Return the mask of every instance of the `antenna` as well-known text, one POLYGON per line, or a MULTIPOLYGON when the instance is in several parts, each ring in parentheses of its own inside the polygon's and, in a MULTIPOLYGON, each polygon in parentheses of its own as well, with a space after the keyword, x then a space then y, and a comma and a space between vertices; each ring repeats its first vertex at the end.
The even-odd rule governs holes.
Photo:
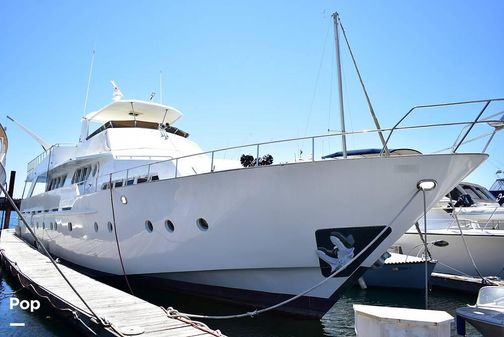
MULTIPOLYGON (((95 50, 94 48, 92 51, 92 55, 90 68, 89 73, 87 86, 84 105, 83 113, 83 117, 84 116, 86 115, 87 105, 89 95, 91 79, 92 79, 92 73, 94 68, 95 50)), ((81 135, 79 139, 79 142, 83 142, 86 138, 88 136, 89 128, 89 123, 84 117, 82 118, 81 129, 81 135)))
POLYGON ((43 139, 27 128, 15 120, 11 117, 7 115, 7 117, 9 120, 13 122, 31 137, 37 142, 41 145, 44 150, 44 151, 48 151, 51 146, 50 144, 43 139))
POLYGON ((89 95, 91 79, 92 79, 92 74, 94 66, 95 52, 95 51, 93 48, 91 62, 88 79, 87 88, 85 98, 83 113, 84 117, 86 115, 87 105, 89 95))

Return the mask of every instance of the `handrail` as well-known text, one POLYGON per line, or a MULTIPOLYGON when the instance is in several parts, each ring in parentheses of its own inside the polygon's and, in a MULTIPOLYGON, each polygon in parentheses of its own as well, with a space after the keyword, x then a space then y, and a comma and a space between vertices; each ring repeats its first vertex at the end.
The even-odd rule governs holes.
POLYGON ((62 143, 58 143, 53 145, 48 149, 36 156, 35 158, 28 162, 27 167, 27 175, 29 175, 36 167, 39 164, 52 152, 55 148, 65 146, 75 146, 75 144, 62 143))
MULTIPOLYGON (((210 169, 204 173, 214 172, 215 153, 238 149, 251 148, 256 148, 256 158, 258 158, 260 153, 260 147, 266 145, 302 141, 311 140, 312 156, 311 161, 315 161, 315 157, 314 153, 315 147, 315 140, 323 138, 337 137, 342 135, 342 132, 331 133, 331 134, 311 136, 300 137, 277 140, 259 143, 253 143, 242 145, 223 148, 215 150, 201 152, 149 163, 139 165, 125 169, 102 175, 102 176, 117 175, 125 171, 128 176, 128 171, 137 170, 144 167, 148 167, 149 172, 151 166, 169 162, 175 162, 175 171, 174 178, 179 177, 178 169, 179 167, 179 161, 188 158, 206 155, 210 155, 210 169)), ((345 135, 354 135, 381 132, 428 128, 464 125, 486 124, 501 121, 497 119, 484 119, 484 120, 443 123, 417 125, 377 129, 372 129, 353 131, 346 131, 345 135)), ((256 166, 258 166, 258 160, 256 160, 256 166)), ((461 142, 460 145, 464 144, 466 142, 461 142)), ((383 152, 379 155, 383 156, 383 152)))
MULTIPOLYGON (((161 163, 174 162, 175 170, 174 178, 181 176, 178 170, 180 166, 180 160, 192 157, 207 155, 210 157, 210 168, 207 172, 206 168, 204 173, 214 172, 215 168, 215 155, 221 152, 239 149, 251 148, 255 148, 256 158, 259 158, 261 147, 273 144, 297 142, 310 140, 311 144, 312 156, 311 161, 315 161, 315 141, 324 138, 338 137, 344 135, 355 135, 373 133, 389 132, 389 133, 379 156, 389 156, 385 151, 392 135, 395 131, 412 129, 416 129, 462 125, 466 125, 467 129, 463 136, 452 146, 452 152, 456 152, 461 145, 466 143, 465 139, 476 124, 502 123, 502 119, 480 119, 484 112, 492 102, 504 101, 504 98, 493 98, 495 99, 476 100, 470 101, 423 105, 419 105, 412 108, 391 128, 386 128, 339 132, 321 135, 290 138, 278 140, 234 146, 208 151, 190 154, 174 158, 165 159, 144 164, 106 174, 106 176, 112 175, 116 175, 123 172, 128 176, 129 171, 147 167, 149 173, 152 165, 156 165, 161 163), (412 112, 418 109, 474 104, 477 103, 485 103, 485 105, 474 120, 459 122, 455 122, 406 126, 399 126, 403 121, 410 116, 412 112)), ((38 156, 28 164, 28 175, 32 172, 36 165, 40 164, 51 151, 55 148, 67 144, 55 144, 38 156)), ((487 117, 489 118, 504 114, 504 112, 487 117)), ((256 160, 255 166, 259 166, 259 160, 256 160)), ((98 181, 98 175, 96 180, 98 181)))
POLYGON ((491 99, 476 100, 456 102, 453 102, 436 104, 420 105, 412 107, 392 128, 386 140, 382 150, 382 154, 384 153, 390 139, 393 133, 404 120, 415 110, 432 108, 437 107, 442 107, 462 105, 481 103, 486 103, 484 107, 472 124, 471 123, 469 129, 466 133, 456 146, 454 148, 453 152, 455 152, 462 143, 465 138, 479 119, 490 103, 500 101, 504 101, 504 98, 489 98, 491 99))

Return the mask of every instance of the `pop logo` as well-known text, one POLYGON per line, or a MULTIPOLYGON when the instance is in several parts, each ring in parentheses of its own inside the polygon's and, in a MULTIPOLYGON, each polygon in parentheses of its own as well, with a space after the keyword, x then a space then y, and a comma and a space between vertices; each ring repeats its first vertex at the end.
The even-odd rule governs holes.
POLYGON ((40 302, 37 300, 21 300, 21 302, 18 298, 14 297, 10 297, 10 310, 14 309, 14 307, 18 306, 23 310, 29 310, 30 312, 34 312, 34 311, 39 309, 40 307, 40 302))

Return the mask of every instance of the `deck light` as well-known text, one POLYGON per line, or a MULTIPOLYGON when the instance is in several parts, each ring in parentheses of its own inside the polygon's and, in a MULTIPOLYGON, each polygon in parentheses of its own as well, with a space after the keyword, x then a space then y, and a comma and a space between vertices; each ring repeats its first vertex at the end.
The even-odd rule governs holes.
POLYGON ((428 191, 432 190, 437 186, 437 182, 435 180, 431 179, 426 179, 424 180, 420 180, 417 184, 417 188, 420 190, 424 191, 428 191))

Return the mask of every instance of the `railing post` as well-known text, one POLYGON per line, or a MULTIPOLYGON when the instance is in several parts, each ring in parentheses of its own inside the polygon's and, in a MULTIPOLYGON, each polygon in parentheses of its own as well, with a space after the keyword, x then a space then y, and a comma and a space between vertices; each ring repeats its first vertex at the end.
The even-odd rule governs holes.
POLYGON ((147 178, 149 176, 150 172, 150 170, 151 164, 148 164, 147 178))
POLYGON ((476 118, 471 124, 468 129, 459 142, 456 146, 452 153, 456 153, 456 152, 458 149, 463 143, 468 134, 470 133, 475 124, 476 123, 487 108, 491 102, 491 100, 488 100, 485 105, 476 118))
POLYGON ((256 165, 255 165, 256 167, 259 166, 259 146, 261 145, 257 144, 257 150, 256 161, 256 165))
POLYGON ((214 170, 213 166, 214 160, 214 151, 212 151, 211 158, 211 163, 210 172, 213 172, 214 170))
POLYGON ((314 157, 315 146, 315 137, 312 137, 312 163, 314 160, 315 155, 314 157))
POLYGON ((175 161, 175 178, 177 178, 178 174, 178 157, 175 161))

